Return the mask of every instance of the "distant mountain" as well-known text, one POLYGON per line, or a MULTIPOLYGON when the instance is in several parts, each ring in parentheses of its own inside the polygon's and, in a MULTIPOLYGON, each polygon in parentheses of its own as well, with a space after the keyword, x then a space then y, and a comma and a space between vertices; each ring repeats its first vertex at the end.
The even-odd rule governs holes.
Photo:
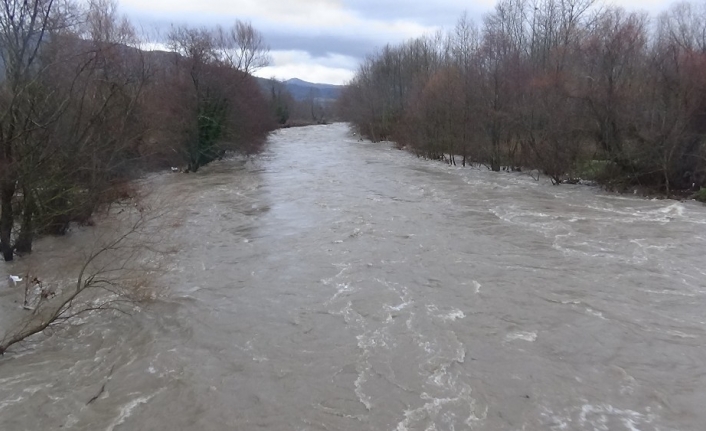
POLYGON ((296 100, 305 100, 311 97, 324 100, 335 100, 340 96, 343 86, 337 85, 314 83, 307 82, 296 78, 294 78, 283 82, 287 89, 296 100))

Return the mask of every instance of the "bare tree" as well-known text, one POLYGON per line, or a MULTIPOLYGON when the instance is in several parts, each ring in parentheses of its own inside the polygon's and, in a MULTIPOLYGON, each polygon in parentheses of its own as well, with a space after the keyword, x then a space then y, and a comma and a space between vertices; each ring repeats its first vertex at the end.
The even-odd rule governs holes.
POLYGON ((597 125, 596 136, 601 147, 618 164, 627 165, 623 152, 627 122, 626 113, 631 110, 637 90, 636 85, 641 68, 647 42, 647 18, 646 14, 628 13, 621 9, 614 8, 604 11, 590 28, 591 33, 582 46, 583 59, 581 63, 584 75, 583 97, 597 125))
POLYGON ((447 38, 427 36, 395 46, 389 46, 369 56, 346 88, 339 104, 342 114, 364 135, 374 140, 388 137, 426 157, 437 158, 447 152, 452 162, 457 152, 463 155, 463 165, 469 157, 493 170, 526 168, 543 170, 556 185, 587 174, 611 187, 641 185, 672 195, 674 187, 683 193, 706 186, 706 88, 703 71, 706 58, 706 5, 680 2, 660 17, 652 28, 647 14, 600 6, 595 0, 500 0, 484 19, 480 32, 464 15, 447 38))
POLYGON ((18 147, 29 129, 36 127, 32 117, 30 104, 27 96, 40 70, 38 60, 41 46, 56 21, 54 15, 57 9, 53 0, 37 0, 31 1, 9 0, 2 3, 0 14, 0 55, 3 79, 0 91, 0 252, 6 261, 13 260, 12 233, 15 221, 13 202, 16 193, 19 171, 17 160, 18 147))
POLYGON ((266 133, 274 128, 275 118, 268 108, 265 96, 255 80, 248 72, 264 64, 266 48, 262 42, 261 36, 249 25, 237 23, 231 33, 221 29, 193 28, 187 26, 173 27, 168 36, 168 47, 177 54, 172 57, 174 65, 164 69, 162 82, 157 84, 157 98, 165 100, 172 115, 162 122, 173 129, 172 125, 177 125, 176 130, 166 131, 171 140, 177 142, 176 149, 187 162, 187 171, 194 172, 204 165, 220 157, 228 150, 251 152, 258 149, 266 133))
POLYGON ((58 275, 40 274, 33 273, 28 270, 24 273, 24 292, 17 292, 17 296, 23 295, 23 309, 17 317, 16 323, 2 330, 0 341, 0 354, 4 354, 10 347, 35 335, 60 328, 78 318, 92 313, 108 311, 129 314, 142 301, 152 298, 155 294, 154 276, 161 272, 162 262, 168 251, 164 237, 164 222, 173 222, 165 218, 164 205, 159 211, 150 209, 138 201, 130 200, 114 206, 111 214, 104 220, 106 229, 91 228, 87 235, 93 235, 93 242, 82 251, 76 250, 78 256, 83 255, 83 259, 65 264, 58 275), (75 277, 73 281, 67 275, 74 267, 75 277))
POLYGON ((64 233, 72 221, 86 221, 97 207, 108 200, 112 188, 125 177, 125 162, 133 157, 133 150, 142 130, 137 114, 138 102, 147 76, 141 52, 131 46, 137 45, 134 31, 127 21, 118 17, 115 3, 103 0, 91 2, 84 8, 67 2, 37 0, 33 2, 5 2, 0 36, 4 38, 3 51, 6 75, 0 86, 0 145, 2 149, 2 204, 0 245, 5 260, 11 260, 14 254, 31 252, 33 239, 36 233, 64 233), (15 229, 19 218, 20 230, 15 229))
POLYGON ((251 22, 245 22, 237 20, 230 29, 225 29, 219 26, 214 30, 214 39, 218 52, 218 58, 230 67, 245 73, 250 74, 260 69, 269 65, 271 60, 269 55, 270 49, 266 43, 262 34, 252 26, 251 22))

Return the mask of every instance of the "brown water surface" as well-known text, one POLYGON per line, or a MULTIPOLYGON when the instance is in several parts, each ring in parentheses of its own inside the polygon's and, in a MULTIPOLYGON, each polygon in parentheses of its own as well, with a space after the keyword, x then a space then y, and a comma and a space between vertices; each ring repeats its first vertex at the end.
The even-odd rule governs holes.
MULTIPOLYGON (((59 335, 19 348, 0 361, 0 430, 385 430, 704 430, 706 419, 706 207, 692 202, 654 201, 609 194, 584 186, 553 186, 521 174, 498 173, 427 162, 385 145, 358 141, 343 124, 282 130, 272 135, 267 151, 254 159, 222 161, 191 175, 160 175, 148 180, 159 195, 177 203, 183 222, 172 238, 182 250, 160 282, 169 286, 167 295, 131 318, 95 316, 59 335), (113 372, 98 400, 85 404, 99 391, 112 367, 113 372)), ((43 240, 39 250, 61 250, 62 241, 82 241, 80 236, 43 240)))

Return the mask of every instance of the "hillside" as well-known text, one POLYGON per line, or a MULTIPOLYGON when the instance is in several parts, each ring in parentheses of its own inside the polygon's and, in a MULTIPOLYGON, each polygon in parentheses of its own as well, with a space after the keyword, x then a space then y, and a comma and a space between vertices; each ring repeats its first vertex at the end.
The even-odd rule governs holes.
MULTIPOLYGON (((324 100, 336 100, 340 95, 343 86, 338 85, 314 83, 309 82, 296 78, 295 78, 284 81, 283 83, 288 91, 296 101, 300 101, 305 100, 313 96, 315 99, 324 100)), ((264 88, 269 88, 269 79, 259 78, 257 79, 264 88)))
POLYGON ((288 90, 296 100, 303 100, 312 97, 319 99, 334 100, 340 96, 342 86, 327 84, 312 83, 295 78, 288 80, 284 82, 288 90))

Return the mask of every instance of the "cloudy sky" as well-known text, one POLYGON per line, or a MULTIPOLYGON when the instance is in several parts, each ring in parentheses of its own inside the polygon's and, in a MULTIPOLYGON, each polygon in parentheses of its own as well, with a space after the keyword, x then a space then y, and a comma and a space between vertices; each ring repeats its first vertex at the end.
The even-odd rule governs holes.
MULTIPOLYGON (((451 28, 464 11, 478 22, 493 6, 496 0, 258 0, 120 0, 121 10, 142 26, 168 29, 170 23, 201 25, 220 24, 228 27, 237 19, 248 20, 263 33, 271 49, 272 65, 258 72, 260 76, 282 79, 297 78, 320 83, 342 84, 351 78, 361 58, 387 43, 395 43, 438 30, 451 28)), ((641 8, 653 12, 665 9, 671 0, 613 0, 629 9, 641 8)))

